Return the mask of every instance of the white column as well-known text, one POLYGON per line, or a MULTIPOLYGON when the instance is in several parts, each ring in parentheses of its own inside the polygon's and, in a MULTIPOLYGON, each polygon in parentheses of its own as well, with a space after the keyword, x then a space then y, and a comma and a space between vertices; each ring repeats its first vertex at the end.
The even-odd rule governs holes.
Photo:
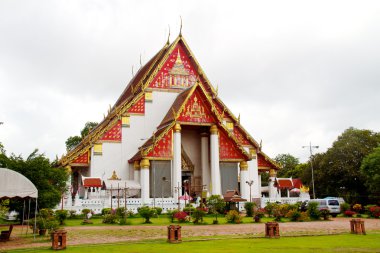
POLYGON ((254 148, 249 148, 247 151, 249 152, 252 158, 249 162, 248 160, 248 168, 249 180, 253 180, 252 191, 252 198, 260 198, 261 196, 261 185, 259 182, 259 178, 258 163, 256 149, 254 148))
POLYGON ((148 159, 145 158, 141 160, 140 165, 140 174, 141 194, 141 200, 142 204, 149 204, 149 195, 150 191, 149 176, 149 170, 150 164, 148 159))
POLYGON ((139 161, 135 161, 134 164, 134 181, 135 181, 139 182, 140 180, 140 166, 139 161))
POLYGON ((274 169, 270 169, 269 176, 269 181, 268 185, 269 191, 269 198, 277 198, 277 189, 274 185, 276 176, 276 171, 274 169))
POLYGON ((181 172, 181 128, 180 124, 177 123, 174 127, 173 146, 173 161, 172 180, 173 194, 173 198, 177 201, 179 196, 181 195, 180 189, 175 190, 175 187, 181 186, 181 179, 182 181, 181 172))
MULTIPOLYGON (((247 182, 251 181, 249 179, 248 164, 246 161, 242 161, 241 163, 240 161, 240 193, 242 198, 246 199, 250 202, 252 201, 250 198, 250 186, 252 190, 253 184, 251 187, 247 182)), ((251 193, 251 198, 252 196, 252 191, 251 193)))
POLYGON ((210 175, 209 156, 209 140, 208 133, 202 133, 201 136, 201 156, 202 176, 202 185, 204 185, 209 193, 210 191, 210 175))
POLYGON ((259 173, 258 178, 258 183, 259 181, 258 185, 259 189, 258 187, 259 193, 259 197, 262 197, 262 193, 261 188, 262 186, 261 173, 259 173))
POLYGON ((210 149, 211 177, 211 191, 212 195, 222 195, 221 190, 221 180, 219 162, 219 146, 218 129, 216 125, 213 125, 210 129, 210 149))
POLYGON ((88 199, 88 188, 84 187, 85 191, 84 192, 84 199, 88 199))
POLYGON ((72 196, 71 192, 72 188, 72 172, 70 166, 67 166, 67 171, 69 175, 67 183, 67 189, 66 193, 67 197, 67 207, 71 207, 73 203, 72 202, 72 196))

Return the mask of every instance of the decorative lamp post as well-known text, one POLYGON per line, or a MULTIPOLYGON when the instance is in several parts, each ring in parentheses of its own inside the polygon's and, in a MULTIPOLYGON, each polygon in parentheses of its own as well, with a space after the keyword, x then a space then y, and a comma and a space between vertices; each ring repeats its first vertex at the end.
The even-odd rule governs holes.
POLYGON ((245 182, 249 185, 250 189, 249 187, 250 191, 250 197, 249 202, 253 201, 252 200, 251 195, 251 189, 254 181, 252 180, 248 181, 245 182))
POLYGON ((163 208, 163 200, 164 196, 163 198, 163 192, 164 184, 165 182, 169 182, 168 178, 167 180, 166 177, 162 177, 161 193, 162 201, 162 210, 163 208))
POLYGON ((310 154, 310 162, 312 175, 312 179, 313 193, 313 199, 317 198, 316 197, 315 194, 314 177, 313 165, 312 161, 313 155, 312 150, 315 149, 319 148, 319 146, 313 146, 312 147, 311 142, 310 142, 308 146, 302 146, 302 148, 309 148, 310 154))

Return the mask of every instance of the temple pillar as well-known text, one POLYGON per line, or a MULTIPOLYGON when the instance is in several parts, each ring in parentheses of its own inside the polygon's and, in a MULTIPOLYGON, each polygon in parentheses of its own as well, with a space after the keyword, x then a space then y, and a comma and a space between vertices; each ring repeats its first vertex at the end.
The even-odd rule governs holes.
POLYGON ((172 178, 173 194, 173 198, 177 201, 180 195, 181 197, 181 189, 178 188, 182 186, 181 182, 182 178, 181 165, 181 128, 180 124, 176 123, 174 127, 173 146, 173 163, 172 178))
POLYGON ((249 180, 253 180, 253 183, 251 191, 252 198, 260 198, 261 196, 261 185, 259 181, 259 177, 258 164, 256 149, 254 148, 250 148, 246 151, 248 151, 252 158, 250 161, 246 161, 248 162, 248 170, 249 180))
POLYGON ((66 181, 67 189, 66 193, 67 199, 66 207, 67 205, 67 207, 71 207, 73 203, 72 198, 72 192, 71 194, 72 186, 72 173, 71 166, 68 166, 66 167, 67 171, 68 175, 69 175, 67 183, 66 181))
POLYGON ((261 172, 260 172, 258 176, 258 185, 259 197, 262 197, 262 193, 261 189, 262 185, 261 172))
POLYGON ((251 183, 251 180, 249 180, 248 163, 246 161, 242 161, 241 163, 240 161, 240 193, 242 198, 246 199, 250 202, 251 202, 252 192, 251 193, 251 197, 250 194, 250 190, 252 190, 252 185, 250 186, 247 182, 251 183))
POLYGON ((202 176, 202 185, 206 188, 208 193, 210 192, 210 175, 209 156, 209 138, 207 133, 202 133, 201 136, 201 156, 202 176))
POLYGON ((222 195, 221 190, 221 180, 219 160, 219 142, 218 129, 216 125, 213 125, 210 129, 210 151, 211 177, 211 191, 212 195, 222 195))
POLYGON ((134 181, 135 181, 139 182, 140 180, 140 165, 139 161, 135 161, 134 164, 134 181))
POLYGON ((145 158, 141 160, 140 165, 140 174, 141 194, 141 201, 143 205, 145 204, 149 204, 149 195, 150 191, 149 176, 149 171, 150 163, 148 159, 145 158))
POLYGON ((275 170, 274 169, 270 169, 269 176, 269 181, 268 185, 269 191, 269 198, 277 198, 278 194, 277 193, 277 189, 274 185, 276 177, 276 173, 277 174, 275 170))

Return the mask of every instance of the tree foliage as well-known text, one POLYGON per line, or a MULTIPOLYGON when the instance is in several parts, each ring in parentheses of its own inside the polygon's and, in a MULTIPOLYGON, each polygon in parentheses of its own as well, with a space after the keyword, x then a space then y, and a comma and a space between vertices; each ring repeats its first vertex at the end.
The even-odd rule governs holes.
POLYGON ((365 185, 366 178, 360 170, 363 158, 372 152, 380 143, 380 134, 367 130, 361 130, 353 128, 349 128, 342 133, 333 144, 325 153, 319 154, 313 157, 314 171, 316 194, 319 197, 334 196, 342 196, 349 202, 366 202, 368 194, 367 188, 365 185))
POLYGON ((302 169, 299 168, 301 167, 297 167, 299 164, 299 159, 289 154, 278 154, 274 159, 276 162, 282 165, 282 167, 278 172, 277 176, 281 178, 290 178, 290 177, 294 178, 298 178, 302 176, 302 169))
POLYGON ((363 160, 361 166, 361 172, 362 174, 365 179, 365 183, 364 183, 367 188, 370 197, 372 201, 374 201, 378 203, 380 202, 380 147, 376 148, 375 148, 373 152, 366 156, 363 160))
POLYGON ((96 122, 86 122, 84 128, 80 131, 81 135, 79 136, 71 136, 65 141, 67 151, 69 151, 73 149, 89 134, 91 130, 97 126, 99 124, 96 122))
POLYGON ((38 204, 40 208, 52 208, 56 206, 60 201, 62 193, 66 190, 66 182, 68 178, 68 172, 63 168, 53 168, 48 158, 46 158, 44 154, 39 154, 37 149, 29 155, 26 160, 19 156, 15 156, 13 153, 9 158, 5 156, 4 163, 5 167, 12 170, 16 171, 20 173, 26 177, 37 187, 38 191, 38 204))

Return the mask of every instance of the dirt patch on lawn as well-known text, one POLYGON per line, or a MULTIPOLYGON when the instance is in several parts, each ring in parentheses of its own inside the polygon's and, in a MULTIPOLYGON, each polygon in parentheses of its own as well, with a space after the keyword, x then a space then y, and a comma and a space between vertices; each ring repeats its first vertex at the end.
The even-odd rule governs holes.
MULTIPOLYGON (((66 227, 68 237, 67 239, 69 245, 111 243, 120 242, 159 239, 165 240, 167 235, 167 226, 77 226, 75 227, 66 227)), ((190 225, 182 227, 182 236, 184 240, 194 237, 215 236, 221 236, 230 235, 234 237, 263 236, 265 223, 250 223, 249 224, 209 225, 190 225)), ((280 223, 280 233, 282 236, 303 235, 322 235, 344 233, 350 232, 350 218, 335 218, 329 221, 307 222, 296 222, 280 223)), ((0 251, 20 248, 49 247, 51 244, 49 236, 39 237, 35 240, 29 236, 21 235, 21 227, 16 227, 9 242, 0 242, 0 251)), ((380 219, 365 219, 365 227, 368 232, 373 231, 380 231, 380 219)))

